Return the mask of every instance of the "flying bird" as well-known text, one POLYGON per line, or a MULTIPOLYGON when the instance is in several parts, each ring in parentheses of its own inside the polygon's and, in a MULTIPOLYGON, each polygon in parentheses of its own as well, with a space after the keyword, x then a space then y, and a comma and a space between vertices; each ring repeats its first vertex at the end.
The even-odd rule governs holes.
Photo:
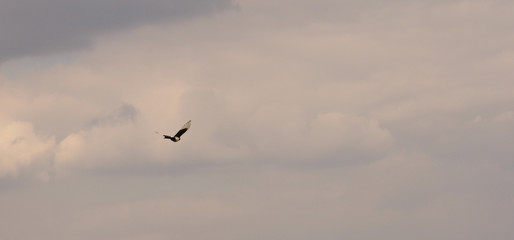
MULTIPOLYGON (((179 131, 173 136, 163 135, 164 139, 170 139, 171 141, 176 142, 180 141, 182 135, 190 128, 191 124, 191 120, 189 120, 189 121, 185 123, 179 131)), ((159 134, 161 133, 157 132, 155 133, 159 134)))

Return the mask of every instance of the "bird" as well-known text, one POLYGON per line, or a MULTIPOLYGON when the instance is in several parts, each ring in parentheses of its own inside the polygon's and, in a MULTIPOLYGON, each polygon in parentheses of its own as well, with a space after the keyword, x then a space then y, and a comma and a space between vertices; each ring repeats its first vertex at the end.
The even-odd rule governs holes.
MULTIPOLYGON (((181 136, 190 128, 191 124, 191 120, 187 121, 182 127, 174 136, 164 135, 163 134, 164 139, 169 139, 173 142, 177 142, 181 140, 181 136)), ((160 134, 160 133, 156 131, 155 133, 160 134)))

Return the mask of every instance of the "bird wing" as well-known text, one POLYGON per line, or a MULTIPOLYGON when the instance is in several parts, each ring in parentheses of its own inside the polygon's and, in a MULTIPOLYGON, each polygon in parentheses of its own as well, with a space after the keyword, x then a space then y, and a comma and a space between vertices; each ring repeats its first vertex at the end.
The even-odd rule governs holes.
POLYGON ((191 124, 191 120, 189 120, 189 121, 185 123, 181 129, 175 134, 176 137, 180 137, 190 128, 191 124))

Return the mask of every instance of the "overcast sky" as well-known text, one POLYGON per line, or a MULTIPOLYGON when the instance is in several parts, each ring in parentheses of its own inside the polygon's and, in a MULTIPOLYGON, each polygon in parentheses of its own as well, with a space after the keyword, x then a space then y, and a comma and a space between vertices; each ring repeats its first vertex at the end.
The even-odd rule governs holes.
POLYGON ((97 239, 101 240, 228 239, 357 239, 361 240, 436 239, 511 239, 514 235, 514 59, 514 2, 501 0, 389 1, 280 0, 148 1, 94 0, 90 1, 66 0, 24 1, 0 0, 0 240, 23 239, 97 239), (165 140, 153 131, 173 134, 189 119, 193 125, 177 144, 165 140))

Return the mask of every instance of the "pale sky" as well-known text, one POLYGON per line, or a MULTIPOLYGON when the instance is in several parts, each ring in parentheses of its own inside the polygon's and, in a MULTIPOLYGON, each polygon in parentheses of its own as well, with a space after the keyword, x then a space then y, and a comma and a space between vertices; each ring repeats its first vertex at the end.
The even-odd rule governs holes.
POLYGON ((514 231, 514 2, 503 0, 388 1, 282 0, 171 0, 135 1, 105 0, 0 0, 0 240, 67 240, 71 239, 126 240, 204 239, 221 240, 257 239, 298 240, 326 239, 385 240, 452 240, 513 239, 514 231), (153 131, 173 134, 189 119, 193 125, 177 144, 165 140, 153 131))

